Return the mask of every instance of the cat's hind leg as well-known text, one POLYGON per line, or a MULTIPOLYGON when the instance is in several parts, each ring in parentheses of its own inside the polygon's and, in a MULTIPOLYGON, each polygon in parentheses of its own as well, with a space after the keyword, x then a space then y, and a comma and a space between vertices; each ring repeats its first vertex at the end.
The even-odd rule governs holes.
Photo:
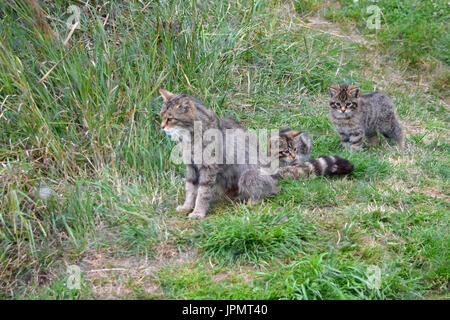
POLYGON ((376 132, 371 134, 366 134, 366 137, 368 141, 367 144, 369 147, 373 147, 377 145, 379 140, 377 133, 376 132))
POLYGON ((280 189, 276 184, 276 180, 269 175, 264 174, 258 169, 248 169, 243 172, 240 177, 238 182, 239 194, 241 199, 246 199, 251 200, 254 202, 262 199, 265 197, 278 193, 280 189))
POLYGON ((395 120, 390 128, 386 130, 383 130, 382 133, 385 137, 394 139, 399 149, 402 150, 404 149, 404 133, 400 124, 397 120, 395 120))
POLYGON ((311 165, 312 164, 308 165, 301 164, 303 165, 295 166, 286 166, 279 169, 278 174, 279 178, 282 179, 297 179, 301 177, 309 178, 314 169, 311 165))

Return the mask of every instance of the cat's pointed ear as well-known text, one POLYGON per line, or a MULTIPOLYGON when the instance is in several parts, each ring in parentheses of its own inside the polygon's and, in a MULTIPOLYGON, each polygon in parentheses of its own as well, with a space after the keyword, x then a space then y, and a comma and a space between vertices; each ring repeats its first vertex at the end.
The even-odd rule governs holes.
POLYGON ((290 138, 295 140, 296 139, 300 136, 302 132, 294 130, 290 130, 287 134, 290 138))
POLYGON ((360 93, 360 88, 358 86, 354 85, 351 85, 349 86, 347 91, 350 96, 354 98, 358 98, 360 93))
POLYGON ((328 88, 329 90, 330 99, 331 98, 335 98, 338 94, 340 91, 340 86, 338 85, 333 85, 328 88))
POLYGON ((160 90, 159 88, 159 93, 160 93, 164 100, 164 102, 168 101, 169 100, 175 96, 176 95, 168 91, 161 88, 160 90))

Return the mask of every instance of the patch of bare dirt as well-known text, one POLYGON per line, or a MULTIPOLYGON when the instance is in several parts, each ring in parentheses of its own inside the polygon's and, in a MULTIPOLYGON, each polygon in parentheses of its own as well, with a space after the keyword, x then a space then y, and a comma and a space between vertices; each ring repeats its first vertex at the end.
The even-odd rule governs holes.
POLYGON ((316 15, 314 16, 309 16, 304 19, 305 20, 301 25, 306 28, 315 30, 316 32, 325 33, 335 37, 343 38, 348 40, 352 42, 356 42, 362 45, 370 45, 370 42, 361 36, 355 33, 347 34, 343 33, 339 27, 332 23, 322 17, 316 15))
POLYGON ((409 83, 403 79, 405 79, 405 75, 395 68, 385 62, 384 58, 373 41, 371 41, 356 33, 346 33, 336 24, 332 23, 320 16, 316 15, 307 17, 305 22, 301 23, 303 27, 322 33, 325 33, 333 37, 342 38, 354 43, 357 43, 363 47, 365 57, 364 58, 365 62, 371 67, 364 68, 364 75, 369 78, 372 78, 377 83, 377 87, 373 89, 382 90, 394 84, 405 86, 409 83))
MULTIPOLYGON (((439 134, 439 128, 435 128, 431 130, 426 128, 425 124, 419 121, 410 121, 402 120, 401 123, 404 129, 406 136, 413 135, 421 135, 423 136, 422 140, 426 143, 430 143, 438 138, 444 142, 444 140, 447 144, 450 140, 448 134, 439 134)), ((447 129, 441 129, 447 131, 447 129)))
POLYGON ((357 42, 363 44, 369 44, 369 42, 364 38, 356 34, 346 34, 342 32, 340 28, 335 25, 314 12, 311 15, 303 16, 298 15, 295 9, 293 2, 288 2, 280 5, 280 7, 275 11, 280 18, 279 22, 282 24, 283 28, 290 30, 295 27, 300 26, 304 28, 311 29, 319 33, 325 33, 335 37, 344 38, 349 40, 353 42, 357 42))
POLYGON ((230 272, 222 272, 218 273, 214 275, 213 275, 212 279, 217 282, 220 282, 228 278, 232 273, 230 272))
POLYGON ((95 299, 123 299, 134 295, 136 290, 142 294, 159 296, 161 291, 158 285, 153 279, 153 275, 163 267, 169 265, 179 265, 193 261, 197 254, 196 250, 181 252, 177 249, 166 244, 162 244, 156 248, 157 255, 151 258, 145 257, 145 258, 133 256, 127 257, 119 257, 113 253, 114 249, 109 249, 93 252, 86 255, 80 263, 85 277, 90 283, 95 299))
POLYGON ((450 202, 450 196, 446 195, 436 186, 422 187, 420 188, 413 186, 408 188, 404 191, 408 194, 412 192, 420 194, 423 194, 437 199, 446 201, 450 202))

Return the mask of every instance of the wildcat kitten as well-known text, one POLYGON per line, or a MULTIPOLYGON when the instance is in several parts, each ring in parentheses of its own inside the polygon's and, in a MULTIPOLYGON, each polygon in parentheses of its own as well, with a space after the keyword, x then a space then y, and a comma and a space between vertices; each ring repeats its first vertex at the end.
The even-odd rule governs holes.
POLYGON ((357 151, 361 149, 364 135, 368 140, 368 146, 375 146, 378 142, 377 132, 381 133, 386 137, 394 139, 400 149, 404 148, 404 138, 403 131, 397 117, 395 107, 391 99, 385 94, 381 92, 373 92, 360 95, 360 88, 354 85, 342 84, 329 86, 330 101, 329 99, 331 120, 336 130, 340 135, 343 147, 350 149, 352 151, 357 151))
MULTIPOLYGON (((289 128, 280 130, 278 134, 279 140, 279 144, 278 148, 283 151, 279 153, 279 157, 280 161, 285 162, 290 160, 295 159, 299 162, 304 162, 309 159, 312 151, 312 140, 310 136, 306 133, 304 133, 289 128)), ((269 150, 272 146, 272 144, 269 144, 269 150)))
POLYGON ((286 166, 278 170, 278 179, 283 179, 291 177, 297 178, 300 176, 308 176, 312 174, 316 176, 325 175, 330 175, 347 174, 353 171, 354 167, 349 161, 338 156, 323 156, 307 161, 311 153, 312 146, 312 142, 308 135, 292 129, 284 129, 279 131, 279 134, 271 137, 269 141, 269 148, 273 154, 278 154, 280 163, 286 166), (306 135, 308 139, 300 139, 301 135, 306 135), (305 144, 305 140, 309 142, 305 144))
MULTIPOLYGON (((250 164, 249 159, 250 142, 244 144, 245 160, 243 164, 223 164, 215 163, 209 164, 197 160, 194 153, 195 145, 188 149, 192 160, 191 164, 186 164, 187 170, 185 187, 186 193, 186 198, 183 205, 177 207, 177 212, 191 212, 189 218, 197 219, 205 217, 213 196, 213 188, 217 187, 229 197, 245 200, 249 199, 256 200, 279 192, 280 188, 276 185, 277 179, 268 175, 261 174, 259 159, 257 164, 250 164)), ((231 134, 229 128, 243 133, 247 132, 241 125, 232 119, 220 118, 200 101, 190 96, 183 94, 174 94, 161 88, 159 91, 165 101, 160 114, 162 119, 161 127, 167 134, 179 136, 181 140, 186 139, 194 142, 194 122, 201 123, 201 136, 209 129, 217 129, 225 142, 227 135, 231 134)), ((212 140, 202 139, 201 152, 205 150, 212 140)), ((219 144, 220 151, 226 156, 226 143, 219 144)), ((237 150, 234 151, 233 157, 237 156, 237 150)))

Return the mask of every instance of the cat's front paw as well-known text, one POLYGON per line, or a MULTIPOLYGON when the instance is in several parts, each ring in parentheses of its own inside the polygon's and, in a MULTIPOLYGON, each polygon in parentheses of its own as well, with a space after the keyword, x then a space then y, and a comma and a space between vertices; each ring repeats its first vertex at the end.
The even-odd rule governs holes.
POLYGON ((195 211, 188 215, 189 220, 190 219, 201 219, 205 218, 206 214, 205 213, 195 212, 195 211))
POLYGON ((177 206, 176 211, 180 213, 187 213, 192 211, 194 209, 192 208, 187 206, 181 205, 179 206, 177 206))

